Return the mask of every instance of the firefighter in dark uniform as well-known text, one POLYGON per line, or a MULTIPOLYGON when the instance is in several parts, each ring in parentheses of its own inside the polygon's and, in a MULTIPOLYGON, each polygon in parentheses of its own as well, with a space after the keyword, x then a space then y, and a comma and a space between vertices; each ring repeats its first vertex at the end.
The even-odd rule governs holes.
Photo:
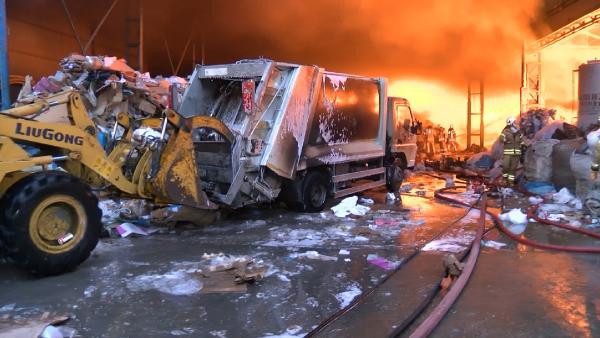
POLYGON ((456 133, 452 125, 451 124, 448 130, 448 134, 447 137, 448 147, 451 152, 455 152, 458 150, 457 137, 456 133))
POLYGON ((512 117, 507 119, 506 126, 503 130, 500 136, 500 140, 504 145, 503 159, 502 163, 503 173, 503 178, 510 184, 514 184, 516 177, 516 170, 519 165, 522 152, 522 148, 524 144, 522 135, 516 123, 516 119, 512 117))

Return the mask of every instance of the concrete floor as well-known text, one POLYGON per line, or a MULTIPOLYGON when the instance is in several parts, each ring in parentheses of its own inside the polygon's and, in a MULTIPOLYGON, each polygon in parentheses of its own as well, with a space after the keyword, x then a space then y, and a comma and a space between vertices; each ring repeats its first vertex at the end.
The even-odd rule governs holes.
MULTIPOLYGON (((387 271, 366 261, 367 254, 375 254, 393 261, 401 261, 465 213, 464 209, 418 197, 404 197, 404 207, 385 205, 383 190, 365 194, 376 201, 372 212, 356 219, 337 218, 329 211, 318 214, 293 213, 279 208, 246 209, 227 220, 201 228, 185 228, 146 237, 103 240, 90 259, 74 272, 54 277, 35 279, 6 264, 0 265, 0 318, 20 319, 37 317, 45 312, 71 315, 72 319, 66 324, 85 337, 156 337, 180 335, 199 337, 223 337, 302 336, 339 309, 354 296, 371 288, 386 275, 387 271), (193 272, 210 264, 202 255, 222 253, 230 255, 247 255, 270 268, 266 278, 248 287, 248 293, 204 294, 193 272), (361 236, 351 232, 351 227, 372 224, 372 218, 391 213, 396 217, 409 216, 410 220, 400 227, 383 228, 381 236, 361 236), (314 250, 324 255, 336 257, 337 261, 308 259, 300 254, 314 250), (349 250, 348 256, 338 254, 341 249, 349 250)), ((458 302, 435 331, 433 336, 544 336, 600 336, 600 256, 547 252, 516 245, 494 230, 485 237, 508 244, 501 249, 483 248, 473 276, 458 302)), ((406 317, 439 280, 443 253, 433 250, 419 254, 362 303, 324 330, 319 336, 346 337, 384 337, 406 317)), ((583 245, 600 245, 597 241, 530 223, 524 235, 542 241, 583 245)), ((477 212, 472 210, 468 216, 453 225, 440 237, 460 249, 467 246, 476 224, 477 212)), ((420 176, 411 178, 413 185, 424 184, 428 194, 443 182, 420 176)))

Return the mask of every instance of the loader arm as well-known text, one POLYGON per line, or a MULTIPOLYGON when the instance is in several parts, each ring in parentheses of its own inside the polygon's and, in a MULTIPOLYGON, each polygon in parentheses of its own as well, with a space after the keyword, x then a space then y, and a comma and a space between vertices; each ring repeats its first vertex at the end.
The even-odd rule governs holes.
MULTIPOLYGON (((73 126, 60 123, 48 123, 27 119, 26 116, 41 113, 48 103, 38 102, 0 112, 0 137, 5 135, 6 139, 0 139, 0 144, 2 148, 6 146, 15 145, 12 140, 28 141, 37 144, 51 146, 65 151, 69 159, 78 161, 125 193, 132 194, 137 193, 137 186, 128 180, 121 171, 121 165, 109 159, 96 137, 96 129, 94 123, 89 117, 78 93, 73 92, 69 96, 67 101, 59 104, 66 104, 73 126)), ((7 157, 3 157, 0 163, 0 177, 15 170, 15 161, 21 161, 20 168, 24 165, 29 168, 28 161, 34 164, 47 164, 52 162, 51 157, 45 156, 40 158, 30 157, 23 159, 23 152, 11 151, 7 157)))

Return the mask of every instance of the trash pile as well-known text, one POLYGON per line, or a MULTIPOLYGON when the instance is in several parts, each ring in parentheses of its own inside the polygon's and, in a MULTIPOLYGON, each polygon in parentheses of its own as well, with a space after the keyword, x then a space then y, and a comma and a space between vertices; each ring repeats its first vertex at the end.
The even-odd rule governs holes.
POLYGON ((172 106, 170 102, 170 89, 172 85, 176 85, 178 96, 182 96, 188 83, 185 79, 174 76, 166 78, 159 76, 152 78, 149 73, 141 73, 129 67, 124 59, 108 56, 85 56, 77 54, 73 54, 60 61, 60 69, 52 76, 43 77, 33 84, 31 76, 27 76, 23 87, 17 99, 17 105, 26 104, 59 92, 70 89, 76 90, 81 94, 88 109, 95 121, 103 127, 109 127, 117 113, 123 112, 136 119, 159 116, 164 108, 172 106))
POLYGON ((171 228, 178 222, 185 222, 200 225, 210 224, 218 217, 218 213, 213 211, 205 210, 179 205, 169 205, 155 206, 152 202, 141 199, 133 199, 124 198, 120 199, 102 199, 98 205, 102 212, 102 222, 110 237, 127 237, 131 235, 136 235, 147 236, 160 230, 154 225, 161 225, 171 228))
POLYGON ((533 139, 537 132, 549 124, 551 120, 555 120, 556 110, 552 109, 538 108, 540 109, 531 109, 524 113, 520 115, 520 118, 518 120, 519 127, 524 136, 528 139, 533 139))

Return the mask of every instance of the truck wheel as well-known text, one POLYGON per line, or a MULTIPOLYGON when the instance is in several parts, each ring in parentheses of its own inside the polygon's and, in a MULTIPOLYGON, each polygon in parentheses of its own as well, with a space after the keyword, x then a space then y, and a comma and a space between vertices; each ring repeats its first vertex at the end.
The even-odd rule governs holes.
POLYGON ((55 171, 46 171, 33 174, 23 179, 10 188, 2 200, 3 211, 2 216, 1 237, 8 256, 18 265, 36 274, 51 275, 71 270, 87 259, 97 243, 101 232, 101 212, 98 206, 98 200, 87 185, 77 178, 66 173, 55 171))
POLYGON ((312 212, 318 212, 323 210, 329 193, 327 177, 322 173, 318 171, 309 171, 305 177, 302 187, 302 207, 303 211, 312 212))

